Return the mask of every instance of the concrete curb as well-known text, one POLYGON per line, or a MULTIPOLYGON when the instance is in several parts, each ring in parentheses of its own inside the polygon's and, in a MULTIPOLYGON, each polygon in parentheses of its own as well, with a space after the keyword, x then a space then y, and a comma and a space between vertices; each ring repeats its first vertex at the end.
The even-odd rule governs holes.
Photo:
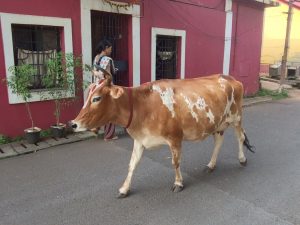
MULTIPOLYGON (((36 144, 28 144, 25 140, 23 141, 10 143, 8 144, 0 145, 0 159, 8 158, 11 157, 35 152, 55 146, 71 143, 77 142, 97 137, 100 139, 103 139, 104 132, 101 128, 97 136, 95 133, 89 131, 67 135, 66 137, 60 138, 48 138, 44 139, 36 144)), ((256 97, 252 98, 248 98, 244 99, 243 107, 247 107, 258 104, 262 103, 271 102, 273 98, 269 97, 256 97)), ((125 129, 121 127, 116 126, 115 134, 118 136, 126 135, 127 134, 125 129)))
POLYGON ((272 97, 265 96, 267 97, 260 97, 248 98, 244 99, 243 106, 243 107, 247 107, 258 104, 263 103, 267 103, 273 101, 272 97))
POLYGON ((91 138, 96 137, 96 135, 92 132, 88 131, 86 132, 78 133, 67 135, 66 137, 60 138, 50 138, 42 139, 41 141, 36 144, 28 144, 25 140, 2 145, 0 145, 0 159, 6 158, 18 155, 26 154, 34 152, 55 146, 71 143, 85 140, 91 138))

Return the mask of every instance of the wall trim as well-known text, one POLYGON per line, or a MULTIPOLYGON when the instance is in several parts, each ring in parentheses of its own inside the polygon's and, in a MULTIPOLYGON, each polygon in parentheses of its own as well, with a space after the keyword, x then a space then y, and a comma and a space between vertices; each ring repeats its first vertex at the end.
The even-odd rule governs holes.
POLYGON ((225 29, 225 36, 224 47, 223 66, 223 74, 225 75, 229 75, 230 69, 230 62, 231 52, 232 34, 232 25, 233 21, 232 4, 232 0, 226 0, 225 7, 226 16, 225 29))
MULTIPOLYGON (((9 67, 15 65, 14 61, 13 44, 11 24, 16 24, 41 25, 50 26, 56 26, 64 28, 63 36, 64 44, 66 54, 67 53, 73 53, 72 32, 71 19, 69 18, 50 17, 29 15, 20 14, 0 13, 2 33, 3 44, 5 60, 6 78, 8 79, 14 75, 9 72, 9 67)), ((17 94, 12 93, 12 89, 8 88, 8 96, 10 104, 25 103, 17 94)), ((36 91, 32 91, 32 97, 28 100, 31 102, 42 101, 40 94, 36 91)), ((52 99, 50 95, 47 96, 47 91, 45 91, 45 94, 49 100, 52 99)), ((68 97, 74 97, 70 91, 68 97)))
POLYGON ((185 59, 186 39, 186 31, 184 30, 169 29, 163 28, 152 27, 151 49, 151 81, 155 81, 156 79, 156 45, 157 35, 161 35, 176 36, 181 37, 181 55, 180 59, 181 59, 180 65, 181 70, 180 71, 180 78, 183 79, 185 78, 185 59))
MULTIPOLYGON (((81 23, 82 45, 82 49, 83 63, 91 65, 92 61, 92 53, 91 28, 91 10, 95 10, 100 11, 116 13, 132 15, 132 40, 133 54, 132 58, 133 70, 133 86, 137 86, 140 85, 140 6, 135 4, 133 6, 126 8, 128 9, 120 8, 119 11, 114 7, 111 7, 108 3, 102 2, 98 0, 80 0, 81 8, 81 23)), ((83 79, 88 82, 92 82, 92 75, 88 72, 84 72, 83 79)))

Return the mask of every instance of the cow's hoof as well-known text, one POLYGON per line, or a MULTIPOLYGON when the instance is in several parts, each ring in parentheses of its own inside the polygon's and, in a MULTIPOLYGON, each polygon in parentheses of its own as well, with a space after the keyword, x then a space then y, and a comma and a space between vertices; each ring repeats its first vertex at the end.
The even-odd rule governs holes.
POLYGON ((178 185, 174 184, 172 188, 172 191, 175 193, 181 192, 184 188, 184 186, 182 185, 178 185))
POLYGON ((244 162, 240 162, 240 165, 245 166, 243 167, 247 166, 247 158, 244 162))
POLYGON ((125 198, 129 195, 129 191, 126 193, 119 193, 117 197, 119 199, 125 198))
POLYGON ((211 168, 208 166, 206 166, 203 171, 206 173, 211 173, 217 168, 215 167, 211 168))

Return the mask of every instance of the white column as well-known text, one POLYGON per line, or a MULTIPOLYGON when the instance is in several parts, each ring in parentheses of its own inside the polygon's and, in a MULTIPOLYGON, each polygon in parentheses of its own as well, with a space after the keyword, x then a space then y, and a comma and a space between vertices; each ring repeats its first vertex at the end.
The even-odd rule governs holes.
POLYGON ((140 18, 136 16, 133 15, 132 20, 132 38, 133 56, 133 69, 132 67, 133 73, 133 87, 141 85, 140 84, 140 74, 141 76, 140 69, 140 18))
POLYGON ((232 25, 233 21, 232 6, 232 0, 226 0, 225 7, 226 16, 225 33, 224 51, 223 66, 223 74, 225 75, 229 75, 230 63, 231 44, 232 38, 232 25))

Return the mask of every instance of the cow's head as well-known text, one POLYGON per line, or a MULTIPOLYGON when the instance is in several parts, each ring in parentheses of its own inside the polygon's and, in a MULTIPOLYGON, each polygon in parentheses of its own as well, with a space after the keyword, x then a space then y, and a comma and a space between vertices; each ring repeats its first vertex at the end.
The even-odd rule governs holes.
POLYGON ((93 129, 104 125, 112 121, 116 117, 118 113, 116 99, 120 98, 124 92, 122 87, 112 85, 111 83, 112 77, 110 73, 106 73, 105 78, 96 84, 94 83, 90 85, 89 89, 89 93, 85 103, 83 107, 76 118, 69 123, 75 132, 84 131, 88 129, 93 129))

